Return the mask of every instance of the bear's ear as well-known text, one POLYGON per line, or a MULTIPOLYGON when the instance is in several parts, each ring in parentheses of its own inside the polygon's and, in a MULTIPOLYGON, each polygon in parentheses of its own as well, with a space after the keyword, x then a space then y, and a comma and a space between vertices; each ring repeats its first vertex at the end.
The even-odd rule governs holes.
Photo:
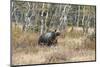
POLYGON ((57 30, 56 28, 54 32, 58 31, 57 30))

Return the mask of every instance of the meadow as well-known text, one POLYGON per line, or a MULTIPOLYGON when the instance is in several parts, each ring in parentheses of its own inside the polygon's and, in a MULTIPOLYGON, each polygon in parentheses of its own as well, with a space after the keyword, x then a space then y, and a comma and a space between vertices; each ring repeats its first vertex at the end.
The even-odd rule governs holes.
MULTIPOLYGON (((12 45, 12 64, 15 65, 20 65, 35 64, 39 64, 56 63, 72 62, 87 61, 95 61, 96 59, 96 54, 95 56, 96 52, 95 50, 96 46, 96 39, 91 40, 91 39, 84 35, 81 28, 79 26, 78 28, 74 27, 74 28, 71 32, 70 30, 71 28, 69 27, 65 30, 62 32, 61 31, 61 35, 57 38, 58 40, 58 42, 56 46, 54 46, 52 45, 51 47, 47 46, 42 46, 38 45, 38 43, 39 33, 33 32, 22 32, 20 28, 18 27, 14 27, 12 24, 11 34, 12 32, 12 39, 11 37, 12 42, 11 47, 12 45)), ((91 31, 90 29, 89 31, 91 31)))

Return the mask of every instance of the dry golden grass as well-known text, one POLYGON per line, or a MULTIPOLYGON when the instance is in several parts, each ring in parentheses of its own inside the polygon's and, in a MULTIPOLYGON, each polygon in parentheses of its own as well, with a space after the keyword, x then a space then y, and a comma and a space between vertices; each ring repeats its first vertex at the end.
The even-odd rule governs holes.
POLYGON ((13 27, 12 30, 12 63, 15 65, 19 65, 34 64, 38 64, 53 63, 71 62, 82 61, 88 61, 95 60, 95 41, 92 41, 86 38, 81 31, 63 32, 62 33, 64 34, 64 38, 62 34, 59 38, 58 36, 58 44, 55 46, 47 47, 49 46, 39 46, 37 43, 39 35, 38 33, 26 32, 22 32, 20 28, 16 27, 16 29, 12 26, 13 27))

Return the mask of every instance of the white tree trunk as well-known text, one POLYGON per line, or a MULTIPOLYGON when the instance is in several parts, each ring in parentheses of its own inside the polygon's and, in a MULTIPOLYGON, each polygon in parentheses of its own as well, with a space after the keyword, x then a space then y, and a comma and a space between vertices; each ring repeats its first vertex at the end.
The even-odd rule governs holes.
POLYGON ((60 26, 59 26, 59 31, 60 29, 62 30, 64 30, 65 27, 67 26, 66 20, 67 21, 67 16, 71 7, 70 5, 66 5, 64 6, 64 10, 62 11, 62 16, 60 17, 60 21, 61 21, 60 26), (68 9, 66 10, 66 8, 68 9), (67 7, 68 7, 68 8, 67 7), (62 29, 61 29, 62 28, 62 29))
POLYGON ((85 24, 84 20, 85 16, 85 5, 83 8, 83 16, 82 21, 83 33, 85 32, 85 24))
POLYGON ((79 19, 80 15, 80 6, 78 6, 78 17, 77 24, 77 28, 79 25, 79 21, 80 17, 79 19))
POLYGON ((42 17, 41 22, 41 33, 39 34, 43 34, 44 32, 44 19, 43 15, 44 11, 44 5, 46 4, 43 3, 41 16, 42 17))

